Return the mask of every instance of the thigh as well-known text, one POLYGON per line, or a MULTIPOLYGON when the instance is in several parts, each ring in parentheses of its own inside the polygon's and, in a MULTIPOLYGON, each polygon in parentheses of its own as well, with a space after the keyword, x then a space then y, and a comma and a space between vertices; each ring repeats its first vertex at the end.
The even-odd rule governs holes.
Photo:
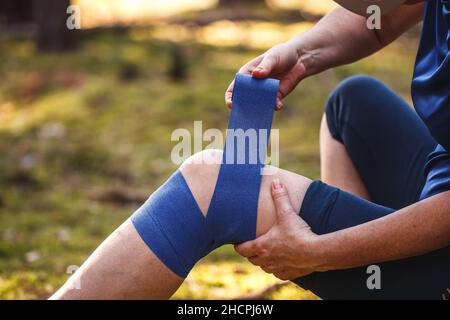
POLYGON ((364 76, 356 76, 345 81, 330 95, 326 108, 326 118, 331 135, 344 145, 368 192, 371 200, 376 203, 396 209, 404 207, 417 201, 425 181, 423 170, 428 154, 435 148, 436 144, 426 127, 412 108, 400 97, 378 80, 364 76))

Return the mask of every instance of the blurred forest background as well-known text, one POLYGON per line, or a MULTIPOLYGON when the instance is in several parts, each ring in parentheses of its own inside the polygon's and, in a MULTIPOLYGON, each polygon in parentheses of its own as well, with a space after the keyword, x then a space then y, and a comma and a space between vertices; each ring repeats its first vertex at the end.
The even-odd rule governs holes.
MULTIPOLYGON (((174 144, 169 137, 175 128, 193 128, 193 120, 203 120, 203 128, 226 128, 228 115, 223 99, 224 91, 241 65, 270 47, 308 29, 336 5, 330 0, 95 0, 73 0, 81 9, 81 30, 69 31, 65 26, 69 0, 2 0, 0 4, 0 181, 0 299, 45 299, 66 280, 73 265, 80 265, 94 248, 138 207, 157 186, 161 184, 176 167, 170 162, 170 152, 174 144)), ((410 102, 410 82, 419 31, 417 27, 380 53, 357 63, 331 70, 304 81, 285 101, 286 109, 276 116, 274 128, 280 128, 280 158, 282 167, 314 178, 319 178, 318 129, 324 103, 328 94, 339 82, 350 75, 363 73, 379 77, 410 102)), ((201 261, 173 298, 225 298, 314 299, 315 295, 293 285, 284 283, 254 267, 235 254, 231 245, 217 250, 201 261)))

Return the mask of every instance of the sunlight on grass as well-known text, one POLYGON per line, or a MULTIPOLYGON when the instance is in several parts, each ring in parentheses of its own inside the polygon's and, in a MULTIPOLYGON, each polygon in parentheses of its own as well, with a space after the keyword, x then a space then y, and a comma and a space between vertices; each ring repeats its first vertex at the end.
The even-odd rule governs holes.
POLYGON ((194 41, 199 43, 221 47, 229 47, 242 46, 257 49, 263 49, 268 48, 278 43, 288 40, 296 35, 309 29, 313 25, 308 22, 303 22, 286 25, 281 25, 277 23, 249 21, 245 21, 235 22, 227 20, 221 20, 212 23, 202 28, 191 28, 180 25, 168 25, 164 24, 148 29, 135 29, 131 36, 137 40, 141 40, 153 38, 165 41, 172 41, 176 42, 189 41, 194 41))
MULTIPOLYGON (((154 0, 150 1, 138 0, 127 1, 123 0, 99 1, 78 0, 74 2, 80 5, 82 13, 82 24, 84 28, 117 24, 130 25, 144 25, 150 21, 153 27, 149 30, 141 29, 132 33, 135 39, 151 38, 166 41, 193 41, 204 44, 224 47, 243 46, 259 49, 267 48, 281 42, 286 41, 295 35, 310 28, 313 24, 306 22, 283 25, 276 23, 253 21, 238 21, 220 20, 212 22, 202 28, 196 28, 174 24, 157 23, 158 18, 173 16, 191 10, 199 10, 211 8, 217 5, 217 0, 196 1, 178 0, 167 1, 163 0, 154 0)), ((308 14, 320 15, 326 13, 336 6, 332 0, 322 1, 308 0, 304 1, 296 0, 267 0, 269 7, 283 9, 293 10, 297 9, 308 14)))
POLYGON ((0 277, 0 299, 36 299, 37 297, 42 299, 48 296, 48 293, 54 291, 55 287, 49 283, 47 278, 41 273, 31 272, 18 272, 13 275, 7 278, 0 277))
MULTIPOLYGON (((303 25, 286 26, 260 22, 241 22, 233 25, 227 21, 220 21, 202 30, 174 29, 174 33, 185 32, 186 42, 173 43, 171 36, 156 28, 132 28, 128 34, 103 30, 83 39, 78 52, 58 55, 36 54, 31 40, 7 40, 0 51, 0 69, 3 79, 0 83, 0 289, 0 299, 45 299, 67 279, 67 266, 81 264, 95 248, 142 203, 122 201, 122 195, 138 190, 146 197, 168 178, 176 167, 169 159, 173 144, 169 139, 174 128, 192 128, 194 120, 202 120, 205 128, 226 129, 229 112, 224 105, 223 94, 239 67, 252 58, 262 53, 256 40, 268 47, 275 38, 279 42, 302 29, 303 25), (171 67, 171 51, 175 46, 182 50, 188 76, 182 81, 171 81, 168 71, 171 67), (92 198, 92 189, 103 191, 112 189, 116 192, 112 199, 101 200, 92 198), (130 78, 123 78, 123 70, 131 67, 137 72, 130 78), (215 45, 203 45, 218 35, 221 43, 215 45), (236 47, 232 47, 232 37, 237 37, 236 47)), ((367 74, 381 79, 402 96, 409 98, 412 73, 418 37, 404 37, 379 53, 356 63, 334 69, 304 80, 285 100, 285 110, 276 113, 273 127, 280 129, 280 167, 316 179, 320 176, 318 135, 320 122, 327 96, 340 81, 353 74, 367 74)), ((237 298, 255 294, 279 281, 238 257, 231 246, 225 246, 210 254, 197 265, 174 298, 237 298)), ((312 294, 290 284, 264 298, 270 299, 315 299, 312 294)))
POLYGON ((191 10, 197 10, 210 8, 216 4, 218 0, 149 0, 94 0, 75 0, 74 3, 80 6, 82 14, 82 24, 83 28, 89 28, 103 25, 140 23, 152 18, 161 18, 191 10))
POLYGON ((311 27, 311 23, 298 23, 285 26, 278 25, 280 24, 259 22, 242 22, 238 23, 227 21, 218 21, 202 29, 198 36, 198 41, 206 44, 220 46, 235 46, 239 45, 246 46, 253 48, 267 48, 281 42, 286 41, 297 34, 305 31, 311 27))
MULTIPOLYGON (((178 15, 193 10, 203 10, 213 8, 217 5, 218 0, 153 0, 149 1, 143 0, 98 0, 94 1, 86 0, 75 0, 74 3, 80 6, 82 15, 81 14, 83 28, 88 28, 118 24, 126 25, 133 24, 145 24, 152 21, 178 15)), ((306 14, 323 15, 338 5, 331 0, 266 0, 269 8, 289 10, 298 10, 306 14)))
MULTIPOLYGON (((267 274, 260 269, 252 265, 239 256, 238 260, 232 260, 212 261, 207 258, 198 263, 186 280, 174 296, 173 299, 230 299, 245 298, 260 292, 270 286, 284 282, 271 275, 267 274)), ((308 291, 306 291, 293 284, 287 284, 274 292, 260 297, 266 299, 276 298, 285 299, 298 299, 305 300, 318 299, 315 295, 308 291)))
POLYGON ((297 9, 308 13, 317 15, 321 15, 325 14, 330 11, 337 6, 336 2, 329 0, 267 0, 267 3, 272 7, 277 8, 294 10, 297 9))
POLYGON ((0 131, 3 130, 8 131, 12 133, 19 134, 36 126, 39 126, 46 122, 73 121, 80 119, 84 116, 84 110, 79 96, 76 92, 73 91, 69 92, 58 92, 53 94, 26 108, 18 109, 12 102, 6 102, 0 105, 0 131))

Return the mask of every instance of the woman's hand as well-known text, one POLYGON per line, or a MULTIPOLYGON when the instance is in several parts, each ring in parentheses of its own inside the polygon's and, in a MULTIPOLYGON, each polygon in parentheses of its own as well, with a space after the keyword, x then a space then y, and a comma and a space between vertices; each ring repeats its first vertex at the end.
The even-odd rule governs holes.
MULTIPOLYGON (((293 90, 300 81, 306 74, 306 68, 296 47, 293 42, 287 42, 275 46, 268 50, 268 51, 249 62, 240 69, 238 73, 250 74, 256 78, 264 78, 269 77, 279 79, 280 83, 276 105, 276 110, 280 110, 282 108, 282 104, 281 100, 293 90)), ((232 95, 234 84, 232 81, 225 94, 226 105, 231 109, 232 101, 232 95)))
POLYGON ((273 274, 277 277, 283 280, 290 280, 298 277, 303 276, 318 270, 320 253, 315 247, 316 240, 319 236, 313 233, 308 225, 299 216, 294 210, 291 204, 285 187, 276 179, 272 184, 271 190, 277 213, 277 221, 268 232, 255 240, 243 243, 235 246, 236 251, 241 255, 248 258, 251 263, 260 267, 265 271, 273 274))
MULTIPOLYGON (((280 84, 276 106, 277 111, 282 108, 281 100, 290 93, 303 78, 340 65, 351 63, 378 51, 397 38, 420 20, 423 15, 423 6, 417 6, 403 6, 383 17, 382 23, 385 27, 375 33, 367 28, 367 19, 341 7, 338 7, 323 18, 311 29, 286 42, 275 46, 260 56, 249 62, 240 69, 239 73, 251 74, 256 78, 272 77, 280 80, 280 84)), ((227 106, 231 108, 232 102, 233 82, 224 93, 227 106)), ((408 0, 406 4, 415 4, 424 0, 408 0)))

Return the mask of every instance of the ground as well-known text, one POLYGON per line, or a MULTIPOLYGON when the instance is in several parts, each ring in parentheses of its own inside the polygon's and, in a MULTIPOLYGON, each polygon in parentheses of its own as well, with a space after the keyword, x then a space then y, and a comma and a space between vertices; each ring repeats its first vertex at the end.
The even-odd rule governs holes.
MULTIPOLYGON (((221 47, 189 41, 180 43, 187 61, 187 79, 177 83, 167 77, 173 44, 161 38, 139 37, 143 30, 107 31, 94 33, 83 40, 79 52, 59 55, 37 55, 30 40, 8 40, 0 43, 0 207, 0 299, 46 298, 65 281, 72 266, 80 265, 98 244, 139 206, 143 199, 159 186, 176 167, 170 160, 170 153, 175 143, 170 140, 171 132, 178 127, 192 129, 194 120, 203 120, 203 128, 226 128, 228 115, 223 99, 224 90, 241 64, 263 51, 240 46, 221 47)), ((280 166, 315 179, 319 177, 319 157, 318 130, 324 104, 329 93, 338 82, 352 74, 367 74, 375 76, 386 82, 410 102, 410 82, 417 43, 415 35, 410 35, 369 59, 330 71, 306 80, 285 101, 285 110, 277 114, 273 127, 280 129, 280 166)), ((198 264, 174 298, 233 298, 251 295, 280 281, 256 268, 235 254, 231 245, 216 250, 198 264)), ((261 296, 270 299, 315 299, 314 295, 291 284, 261 296)))

